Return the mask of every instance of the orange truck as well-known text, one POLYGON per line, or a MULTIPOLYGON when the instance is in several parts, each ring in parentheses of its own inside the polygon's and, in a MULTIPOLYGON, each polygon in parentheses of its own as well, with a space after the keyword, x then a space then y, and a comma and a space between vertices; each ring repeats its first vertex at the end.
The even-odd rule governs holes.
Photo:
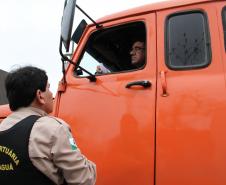
MULTIPOLYGON (((66 0, 62 22, 60 49, 63 65, 64 75, 59 85, 56 97, 53 115, 60 117, 70 123, 72 131, 80 148, 90 159, 96 163, 98 172, 97 185, 226 185, 226 119, 226 67, 226 0, 178 0, 162 2, 143 6, 104 17, 91 24, 82 22, 71 37, 71 30, 75 6, 80 9, 74 0, 66 0), (143 66, 132 68, 130 64, 131 43, 141 38, 145 40, 146 61, 143 66), (76 50, 71 58, 65 55, 64 51, 69 49, 71 39, 78 44, 76 50), (106 74, 96 74, 96 69, 100 64, 109 70, 106 74)), ((0 119, 6 117, 10 112, 6 104, 0 108, 0 119)))

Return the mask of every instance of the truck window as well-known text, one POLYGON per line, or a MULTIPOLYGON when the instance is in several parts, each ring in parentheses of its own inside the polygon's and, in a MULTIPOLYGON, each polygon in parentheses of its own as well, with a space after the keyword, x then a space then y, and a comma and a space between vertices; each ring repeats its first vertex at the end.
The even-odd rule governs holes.
POLYGON ((224 37, 224 41, 225 49, 226 51, 226 7, 224 7, 222 11, 222 21, 223 25, 224 37))
MULTIPOLYGON (((143 22, 136 22, 128 24, 114 27, 106 28, 96 31, 92 33, 84 49, 79 61, 79 65, 87 70, 93 74, 99 75, 103 75, 122 72, 129 71, 138 70, 144 68, 146 61, 145 51, 146 46, 145 42, 146 38, 146 33, 145 26, 143 22), (133 52, 144 53, 144 60, 138 65, 133 65, 133 62, 131 60, 131 56, 133 52), (134 43, 138 43, 135 46, 134 43)), ((74 73, 78 76, 87 76, 86 72, 78 73, 76 69, 74 73)))
POLYGON ((207 17, 204 13, 197 11, 193 12, 180 13, 174 14, 168 17, 166 24, 166 63, 169 68, 176 70, 181 70, 199 68, 206 67, 210 63, 211 57, 210 41, 207 21, 207 17))

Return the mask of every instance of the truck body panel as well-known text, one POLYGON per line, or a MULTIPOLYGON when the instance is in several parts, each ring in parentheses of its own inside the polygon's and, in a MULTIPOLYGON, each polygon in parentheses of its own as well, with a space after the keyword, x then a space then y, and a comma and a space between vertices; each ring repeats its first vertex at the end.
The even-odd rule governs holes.
MULTIPOLYGON (((208 3, 161 11, 156 14, 158 18, 157 23, 158 42, 157 46, 158 50, 158 66, 159 72, 166 71, 167 91, 170 96, 164 97, 161 96, 162 92, 161 76, 158 80, 158 86, 156 118, 157 125, 156 130, 156 184, 161 185, 169 184, 198 185, 200 184, 211 185, 215 184, 222 185, 226 183, 226 178, 223 172, 226 170, 226 150, 224 146, 226 142, 226 136, 224 132, 226 128, 224 116, 226 111, 225 71, 224 69, 225 61, 222 57, 225 53, 222 37, 222 16, 216 14, 216 5, 220 5, 216 3, 208 3), (210 64, 202 69, 186 70, 181 71, 169 69, 166 65, 166 56, 162 53, 165 49, 162 43, 165 43, 165 22, 170 14, 177 12, 185 12, 190 10, 199 10, 205 13, 208 18, 208 22, 211 48, 212 54, 210 64)), ((220 4, 225 6, 226 2, 220 4)))
MULTIPOLYGON (((226 57, 225 53, 226 47, 226 0, 221 0, 174 0, 140 7, 101 18, 97 22, 102 25, 98 29, 93 23, 87 26, 80 40, 72 58, 73 62, 91 72, 96 78, 95 83, 87 78, 88 74, 78 74, 75 65, 69 64, 66 70, 66 84, 61 83, 54 101, 54 110, 53 115, 60 117, 70 124, 78 146, 87 157, 96 163, 98 172, 97 185, 123 185, 127 184, 134 185, 140 184, 145 185, 226 185, 226 179, 226 150, 224 146, 226 142, 226 126, 224 118, 226 110, 226 57), (129 69, 127 61, 133 37, 145 35, 146 53, 146 61, 144 66, 137 68, 129 69), (95 73, 95 67, 102 63, 112 70, 108 73, 99 75, 95 73), (142 82, 150 82, 150 86, 134 85, 128 88, 128 84, 142 82)), ((7 106, 0 106, 0 119, 6 117, 9 112, 7 106)))
MULTIPOLYGON (((155 25, 155 14, 149 14, 145 16, 135 16, 118 21, 114 21, 103 25, 105 27, 113 27, 114 25, 121 24, 136 20, 145 20, 147 28, 147 32, 151 32, 152 37, 150 37, 148 42, 153 43, 150 47, 150 52, 147 57, 149 61, 146 66, 142 71, 139 70, 127 73, 121 73, 116 76, 111 74, 98 77, 97 81, 93 83, 85 78, 74 78, 73 73, 74 67, 70 66, 67 73, 67 86, 66 93, 61 94, 58 116, 66 120, 70 123, 77 123, 71 125, 73 131, 77 141, 82 150, 97 164, 98 172, 98 183, 101 184, 153 184, 154 180, 154 154, 155 108, 156 86, 156 46, 155 29, 150 25, 155 25), (129 82, 141 79, 149 80, 152 84, 152 88, 144 89, 140 87, 134 87, 128 90, 126 86, 129 82), (67 102, 75 106, 69 107, 67 102)), ((79 44, 82 48, 84 43, 88 42, 85 37, 79 44)), ((78 60, 79 54, 74 57, 74 61, 78 60)), ((88 35, 92 32, 92 28, 87 34, 88 35)), ((78 48, 78 52, 83 50, 78 48)))

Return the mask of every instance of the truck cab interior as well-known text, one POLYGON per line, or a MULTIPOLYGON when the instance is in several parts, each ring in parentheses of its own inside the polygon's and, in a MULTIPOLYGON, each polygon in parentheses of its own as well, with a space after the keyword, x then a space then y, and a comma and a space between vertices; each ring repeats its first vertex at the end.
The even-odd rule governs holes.
MULTIPOLYGON (((101 64, 111 73, 116 73, 124 71, 133 70, 137 70, 131 64, 130 53, 132 45, 136 41, 144 41, 145 43, 146 37, 146 33, 145 24, 142 22, 135 22, 124 25, 116 26, 108 28, 104 28, 99 30, 92 33, 84 49, 79 61, 79 65, 81 66, 93 74, 95 74, 97 66, 101 64)), ((86 73, 79 74, 75 72, 76 76, 86 76, 86 73)))

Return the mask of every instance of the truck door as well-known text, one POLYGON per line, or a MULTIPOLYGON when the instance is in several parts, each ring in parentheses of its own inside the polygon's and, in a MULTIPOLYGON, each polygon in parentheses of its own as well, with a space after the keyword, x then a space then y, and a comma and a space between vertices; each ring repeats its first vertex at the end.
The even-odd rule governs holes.
MULTIPOLYGON (((225 173, 226 169, 226 136, 225 132, 226 128, 225 120, 226 106, 226 97, 224 73, 225 60, 222 61, 221 53, 223 44, 219 36, 219 31, 221 32, 220 36, 223 36, 221 28, 222 20, 217 20, 216 2, 212 2, 183 7, 157 12, 157 47, 158 69, 157 89, 156 132, 156 185, 164 185, 168 184, 181 185, 226 185, 226 179, 225 173)), ((225 5, 225 1, 220 4, 225 5)))
POLYGON ((224 1, 216 3, 217 11, 217 19, 219 27, 219 32, 221 48, 221 52, 223 61, 222 61, 224 68, 224 73, 226 77, 226 1, 224 1))
POLYGON ((70 124, 77 143, 79 147, 85 155, 96 163, 98 172, 97 185, 135 185, 139 184, 146 185, 154 185, 154 179, 155 124, 156 71, 156 43, 155 14, 150 14, 146 15, 131 16, 127 18, 104 23, 102 29, 98 30, 94 27, 87 29, 85 34, 78 47, 73 60, 90 72, 96 75, 96 82, 93 82, 88 79, 89 74, 86 73, 73 66, 69 66, 66 77, 67 81, 67 87, 65 93, 61 94, 58 114, 70 124), (136 67, 131 67, 130 58, 130 52, 146 52, 145 62, 142 66, 136 67), (144 46, 133 46, 133 42, 139 41, 144 42, 144 46), (97 66, 105 72, 101 74, 96 71, 97 66))

